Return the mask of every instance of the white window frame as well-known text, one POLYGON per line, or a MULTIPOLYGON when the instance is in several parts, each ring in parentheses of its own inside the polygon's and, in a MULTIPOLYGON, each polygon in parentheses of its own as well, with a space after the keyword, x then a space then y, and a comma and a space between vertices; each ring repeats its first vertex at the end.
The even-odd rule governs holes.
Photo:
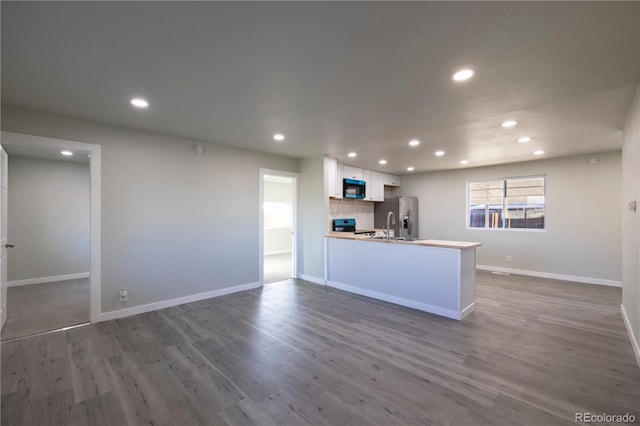
MULTIPOLYGON (((546 232, 548 228, 548 214, 547 191, 547 178, 546 174, 541 174, 537 175, 517 176, 476 179, 470 179, 466 181, 466 209, 465 216, 466 228, 467 230, 490 231, 504 231, 508 232, 512 231, 517 232, 546 232), (493 228, 488 226, 489 216, 485 214, 485 227, 470 227, 470 184, 475 183, 495 181, 503 181, 503 185, 507 180, 531 179, 532 178, 540 178, 544 179, 544 228, 509 228, 501 227, 493 228)), ((507 200, 503 192, 502 200, 503 212, 507 210, 507 200)))

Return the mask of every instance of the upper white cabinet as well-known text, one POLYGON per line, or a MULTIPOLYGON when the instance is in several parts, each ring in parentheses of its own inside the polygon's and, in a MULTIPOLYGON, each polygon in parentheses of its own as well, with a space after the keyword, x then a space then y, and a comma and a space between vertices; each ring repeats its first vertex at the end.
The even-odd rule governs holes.
POLYGON ((343 199, 343 179, 354 179, 366 181, 366 193, 365 200, 380 202, 384 201, 384 186, 400 186, 401 182, 400 176, 397 176, 351 166, 340 164, 334 158, 325 158, 325 171, 326 175, 325 180, 329 198, 343 199))
POLYGON ((350 166, 344 165, 344 173, 343 177, 348 179, 365 180, 364 177, 364 171, 363 169, 350 166))
POLYGON ((335 193, 335 194, 334 198, 341 199, 343 198, 343 188, 344 170, 344 166, 341 164, 337 164, 336 170, 335 193))
POLYGON ((364 169, 363 172, 364 180, 366 183, 366 200, 371 201, 384 201, 384 191, 383 174, 379 172, 364 169))
POLYGON ((337 163, 337 160, 332 158, 325 158, 325 179, 328 195, 329 197, 334 198, 343 198, 343 165, 337 163))
POLYGON ((401 177, 399 176, 384 173, 383 180, 385 186, 400 186, 401 184, 401 177))

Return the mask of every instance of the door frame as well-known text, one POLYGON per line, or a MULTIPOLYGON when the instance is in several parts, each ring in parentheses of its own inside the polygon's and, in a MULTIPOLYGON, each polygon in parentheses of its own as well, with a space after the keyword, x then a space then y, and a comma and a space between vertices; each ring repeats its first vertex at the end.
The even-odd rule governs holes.
POLYGON ((90 320, 92 324, 100 321, 101 307, 101 149, 100 145, 19 133, 1 131, 0 145, 15 145, 49 149, 64 150, 64 149, 89 152, 90 156, 90 279, 90 320))
POLYGON ((0 143, 0 192, 0 281, 0 332, 3 328, 7 319, 7 297, 8 293, 7 270, 8 250, 7 227, 7 218, 8 210, 7 206, 8 192, 8 156, 0 143))
POLYGON ((270 169, 260 168, 259 179, 259 269, 259 282, 261 286, 264 285, 264 210, 263 206, 264 200, 264 176, 271 176, 292 178, 292 190, 293 194, 292 201, 292 222, 292 248, 293 278, 298 278, 297 270, 298 270, 297 263, 298 231, 297 227, 298 193, 298 180, 300 175, 297 173, 282 171, 270 169))

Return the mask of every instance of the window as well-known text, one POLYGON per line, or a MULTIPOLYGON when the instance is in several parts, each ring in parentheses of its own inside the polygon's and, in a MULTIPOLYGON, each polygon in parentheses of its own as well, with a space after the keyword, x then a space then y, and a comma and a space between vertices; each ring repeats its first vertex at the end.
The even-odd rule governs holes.
POLYGON ((545 229, 545 216, 546 208, 545 189, 545 176, 537 176, 535 177, 522 177, 480 181, 468 181, 468 211, 467 220, 468 228, 497 229, 545 229))
POLYGON ((292 227, 292 204, 288 203, 268 202, 263 202, 264 214, 264 228, 292 227))

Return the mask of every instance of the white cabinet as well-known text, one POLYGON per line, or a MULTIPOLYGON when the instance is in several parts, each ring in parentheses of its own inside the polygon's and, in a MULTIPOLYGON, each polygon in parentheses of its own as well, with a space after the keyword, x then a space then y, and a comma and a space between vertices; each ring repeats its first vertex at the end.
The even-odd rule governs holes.
POLYGON ((401 184, 401 177, 399 176, 388 174, 385 173, 383 179, 384 185, 387 186, 400 186, 401 184))
POLYGON ((366 200, 371 201, 384 201, 384 187, 383 174, 379 172, 364 169, 363 172, 364 181, 366 182, 366 200))
POLYGON ((402 177, 341 164, 332 158, 325 158, 325 168, 327 191, 329 197, 337 199, 343 199, 343 178, 361 180, 366 182, 366 191, 365 200, 380 202, 384 201, 384 186, 400 186, 402 177))
POLYGON ((364 178, 363 169, 350 166, 344 165, 344 173, 343 177, 349 179, 364 180, 364 178))
POLYGON ((336 159, 329 158, 325 158, 324 161, 325 179, 325 183, 327 191, 329 197, 335 197, 336 185, 337 163, 336 159))
POLYGON ((343 164, 338 164, 336 159, 326 157, 324 160, 325 180, 328 196, 331 198, 343 199, 343 164))
POLYGON ((341 199, 343 198, 343 188, 344 170, 344 166, 341 164, 337 164, 336 170, 335 187, 335 194, 334 198, 341 199))

